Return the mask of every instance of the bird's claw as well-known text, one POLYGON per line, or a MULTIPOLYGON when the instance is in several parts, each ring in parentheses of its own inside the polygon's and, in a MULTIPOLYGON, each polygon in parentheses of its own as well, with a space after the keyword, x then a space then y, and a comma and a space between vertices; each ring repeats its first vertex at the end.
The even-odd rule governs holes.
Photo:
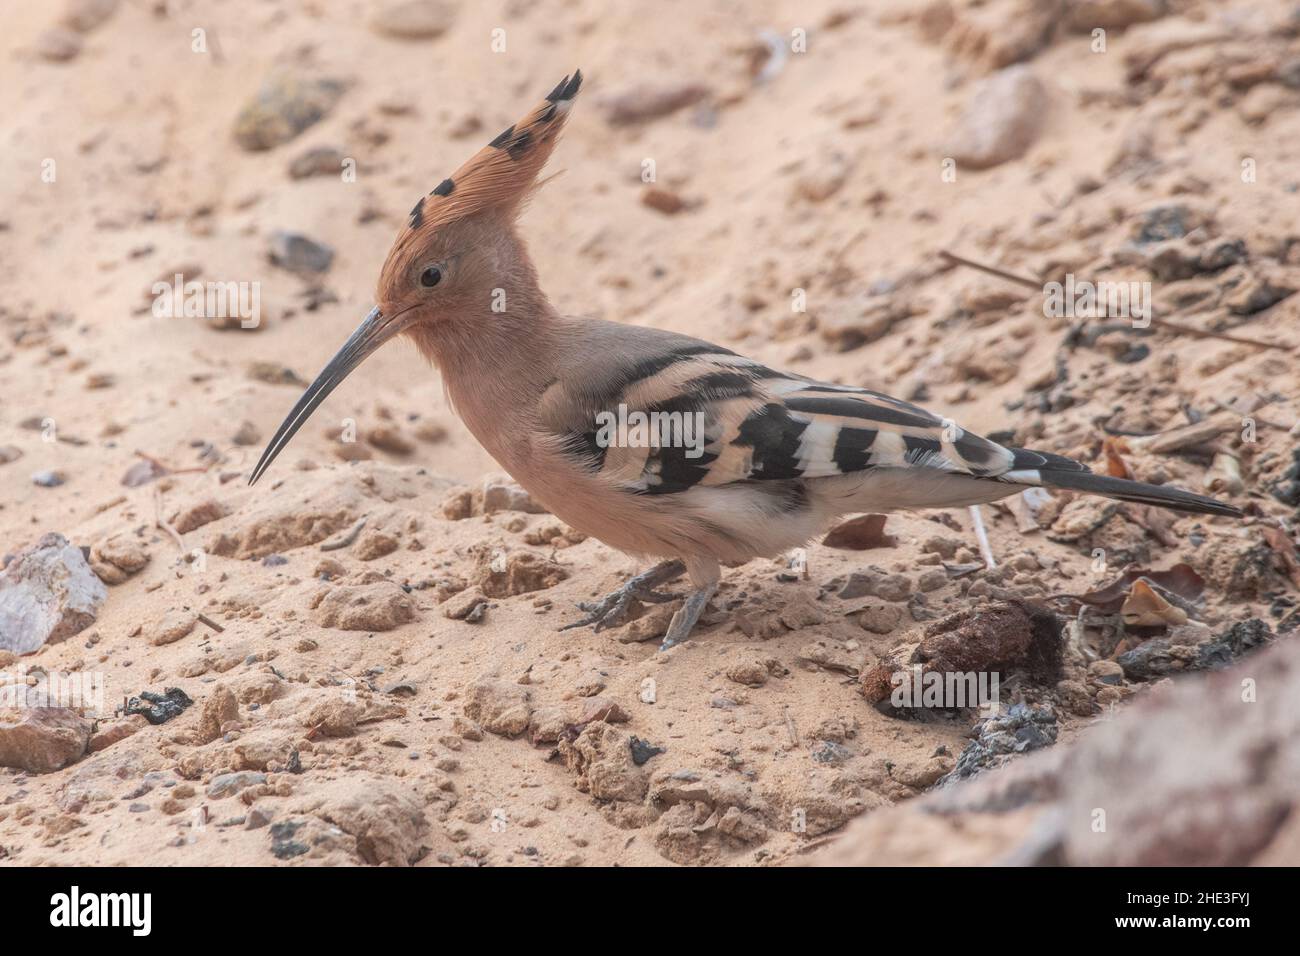
POLYGON ((674 600, 674 596, 639 586, 634 580, 595 602, 578 602, 577 607, 586 614, 582 619, 560 627, 561 631, 591 625, 596 632, 621 625, 627 622, 634 601, 659 604, 674 600))
POLYGON ((670 560, 662 563, 632 578, 621 587, 595 602, 578 602, 577 607, 587 615, 581 619, 562 627, 561 631, 590 625, 598 632, 607 628, 619 626, 627 622, 634 601, 650 604, 660 604, 675 600, 675 596, 655 590, 656 586, 670 582, 685 573, 685 565, 679 560, 670 560))

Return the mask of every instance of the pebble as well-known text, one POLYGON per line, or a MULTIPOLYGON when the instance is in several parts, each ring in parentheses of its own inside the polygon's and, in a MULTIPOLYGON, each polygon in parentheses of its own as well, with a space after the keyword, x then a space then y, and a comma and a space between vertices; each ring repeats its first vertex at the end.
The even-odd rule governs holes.
POLYGON ((455 22, 456 8, 440 0, 401 0, 383 4, 370 19, 370 28, 377 34, 394 38, 410 40, 421 40, 434 39, 443 35, 455 22))
POLYGON ((337 104, 346 88, 344 82, 330 78, 308 78, 292 72, 277 74, 266 81, 253 99, 243 107, 235 121, 234 138, 243 149, 250 151, 267 150, 291 140, 329 114, 337 104))
POLYGON ((291 272, 302 274, 320 274, 328 271, 334 258, 334 252, 330 247, 301 234, 277 229, 271 236, 269 242, 269 258, 272 263, 291 272))
POLYGON ((329 146, 318 146, 301 153, 292 160, 288 169, 289 177, 296 180, 317 176, 341 174, 345 157, 341 149, 329 146))
POLYGON ((1044 126, 1050 103, 1046 88, 1027 65, 1019 64, 1001 70, 981 81, 975 87, 955 129, 945 145, 945 155, 955 159, 959 166, 980 170, 993 167, 1022 156, 1035 142, 1044 126))
POLYGON ((82 49, 82 41, 76 32, 61 28, 52 28, 42 32, 36 39, 36 52, 44 59, 51 62, 67 62, 77 57, 82 49))

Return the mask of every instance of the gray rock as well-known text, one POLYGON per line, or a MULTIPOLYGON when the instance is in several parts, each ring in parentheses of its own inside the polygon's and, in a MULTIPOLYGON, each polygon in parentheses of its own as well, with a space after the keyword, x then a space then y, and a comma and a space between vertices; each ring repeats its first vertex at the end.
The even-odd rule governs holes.
POLYGON ((303 274, 317 274, 327 272, 332 264, 334 252, 330 247, 300 234, 281 230, 273 233, 270 239, 269 257, 274 264, 292 272, 303 274))
POLYGON ((46 644, 62 641, 78 633, 94 622, 99 608, 107 598, 107 588, 91 569, 81 550, 58 533, 47 533, 30 547, 20 552, 0 574, 0 649, 22 654, 32 653, 46 644))
POLYGON ((208 798, 217 799, 236 794, 249 786, 266 783, 267 777, 265 773, 253 771, 240 771, 218 775, 213 778, 207 789, 208 798))

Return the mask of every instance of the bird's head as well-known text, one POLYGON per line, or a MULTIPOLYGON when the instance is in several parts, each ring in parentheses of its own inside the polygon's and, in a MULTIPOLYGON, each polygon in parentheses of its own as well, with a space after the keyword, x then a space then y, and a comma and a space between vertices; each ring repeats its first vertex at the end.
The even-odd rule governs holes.
POLYGON ((544 100, 520 121, 508 128, 414 204, 381 269, 373 308, 301 397, 268 445, 249 479, 255 483, 312 413, 345 378, 382 344, 401 333, 410 334, 427 354, 447 331, 503 312, 512 292, 536 286, 531 263, 514 233, 514 218, 537 184, 537 177, 554 147, 582 82, 581 71, 565 77, 544 100))

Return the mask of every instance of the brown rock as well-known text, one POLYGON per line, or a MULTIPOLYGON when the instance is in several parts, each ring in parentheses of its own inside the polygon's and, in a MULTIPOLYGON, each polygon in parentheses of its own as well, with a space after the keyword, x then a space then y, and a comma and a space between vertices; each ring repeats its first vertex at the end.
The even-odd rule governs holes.
POLYGON ((638 802, 644 798, 649 788, 648 774, 632 760, 630 734, 603 721, 591 723, 574 741, 561 740, 559 749, 566 766, 577 775, 576 787, 596 799, 638 802))
POLYGON ((234 692, 220 682, 213 686, 203 703, 200 715, 199 725, 194 735, 195 743, 205 744, 215 740, 223 735, 223 726, 232 721, 238 721, 240 717, 238 703, 234 692))
POLYGON ((320 626, 352 631, 389 631, 416 618, 414 601, 395 583, 384 581, 369 584, 337 586, 326 589, 313 604, 313 618, 320 626))
POLYGON ((770 676, 769 663, 770 659, 753 653, 746 653, 738 660, 731 663, 727 668, 726 675, 729 679, 737 683, 755 687, 764 685, 770 676))
POLYGON ((175 516, 172 520, 175 530, 181 534, 186 534, 228 515, 230 511, 227 506, 213 498, 207 498, 189 506, 175 516))
POLYGON ((133 714, 110 723, 94 732, 88 740, 87 752, 93 753, 101 751, 149 726, 148 722, 142 714, 133 714))
POLYGON ((59 20, 60 25, 81 33, 88 33, 96 29, 110 18, 118 7, 118 0, 66 0, 64 11, 59 20))
POLYGON ((197 621, 197 615, 189 610, 169 610, 161 619, 156 621, 147 629, 148 637, 150 644, 157 646, 174 643, 191 633, 197 621))
POLYGON ((366 436, 368 443, 379 449, 397 455, 409 455, 415 450, 415 444, 402 433, 396 426, 384 425, 370 429, 366 436))
POLYGON ((357 544, 355 552, 357 558, 363 561, 374 560, 389 555, 398 549, 399 543, 396 537, 384 531, 376 529, 365 533, 357 544))
POLYGON ((504 556, 498 552, 490 553, 485 551, 480 553, 477 582, 483 593, 489 597, 502 598, 549 588, 568 578, 568 571, 558 564, 531 552, 513 552, 504 556))
POLYGON ((528 689, 521 685, 490 678, 484 678, 474 682, 467 688, 464 708, 465 716, 478 723, 487 731, 505 736, 517 736, 528 728, 532 711, 528 689))
POLYGON ((357 723, 362 711, 353 693, 344 690, 328 694, 330 695, 311 704, 299 717, 302 725, 328 737, 343 737, 350 736, 356 732, 357 723))
POLYGON ((621 126, 639 123, 664 116, 697 102, 709 95, 710 91, 705 85, 694 83, 684 83, 672 85, 654 87, 643 86, 603 98, 597 105, 611 126, 621 126))
POLYGON ((33 773, 48 773, 59 769, 79 759, 86 751, 93 723, 66 707, 0 707, 0 766, 17 768, 33 773))
POLYGON ((90 566, 95 573, 105 584, 114 585, 119 584, 142 569, 149 562, 149 555, 141 542, 133 536, 120 533, 101 542, 91 548, 90 566))

